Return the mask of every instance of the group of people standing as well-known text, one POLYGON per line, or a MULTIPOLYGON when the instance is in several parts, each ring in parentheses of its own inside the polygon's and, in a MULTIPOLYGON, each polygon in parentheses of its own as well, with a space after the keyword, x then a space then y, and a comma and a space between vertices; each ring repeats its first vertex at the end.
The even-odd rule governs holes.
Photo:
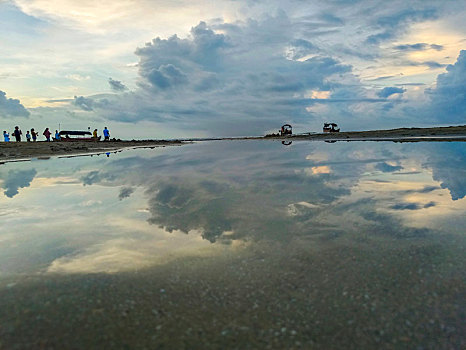
MULTIPOLYGON (((27 143, 28 142, 36 142, 39 134, 38 131, 37 133, 33 127, 30 131, 28 130, 25 135, 27 143)), ((16 126, 14 131, 10 134, 14 137, 17 143, 22 141, 22 136, 23 134, 21 129, 17 126, 16 126)), ((50 132, 49 128, 46 128, 43 133, 46 139, 46 141, 51 141, 51 137, 52 133, 50 132)), ((10 142, 10 135, 7 131, 3 131, 4 142, 10 142)), ((55 132, 55 138, 59 140, 59 134, 57 130, 55 132)))
MULTIPOLYGON (((38 131, 37 133, 33 127, 32 129, 27 131, 25 136, 27 142, 36 142, 38 135, 38 131)), ((15 138, 16 142, 21 142, 23 133, 19 127, 15 125, 15 130, 10 134, 15 138)), ((43 131, 43 136, 45 136, 46 141, 50 142, 52 134, 48 127, 43 131)), ((110 133, 106 126, 103 131, 104 138, 107 142, 110 138, 110 133)), ((10 135, 7 131, 3 131, 4 142, 10 142, 10 135)), ((62 140, 60 134, 56 129, 54 139, 56 141, 62 140)), ((93 138, 98 139, 97 133, 97 129, 95 129, 93 133, 93 138)))

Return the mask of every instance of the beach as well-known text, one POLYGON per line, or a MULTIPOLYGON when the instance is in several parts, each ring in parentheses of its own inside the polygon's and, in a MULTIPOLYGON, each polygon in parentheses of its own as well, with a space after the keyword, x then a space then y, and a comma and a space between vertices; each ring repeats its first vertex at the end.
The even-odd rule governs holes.
POLYGON ((27 160, 33 158, 43 158, 55 156, 60 156, 101 153, 113 152, 128 148, 141 147, 161 147, 179 145, 184 144, 180 141, 148 140, 137 141, 134 140, 130 141, 74 142, 47 142, 43 141, 37 142, 4 142, 0 144, 0 162, 19 160, 27 160))
POLYGON ((306 133, 283 136, 239 137, 195 138, 172 140, 126 140, 91 142, 19 142, 0 143, 0 162, 57 156, 88 154, 112 152, 128 148, 178 146, 188 143, 198 141, 231 140, 262 140, 325 141, 329 142, 344 141, 382 141, 405 142, 434 141, 466 141, 466 125, 460 126, 425 128, 404 128, 385 130, 356 131, 333 133, 306 133))

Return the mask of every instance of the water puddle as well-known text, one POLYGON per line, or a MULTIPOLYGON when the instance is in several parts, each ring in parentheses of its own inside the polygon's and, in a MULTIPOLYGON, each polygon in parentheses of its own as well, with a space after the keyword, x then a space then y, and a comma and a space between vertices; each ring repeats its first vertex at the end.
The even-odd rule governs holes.
POLYGON ((464 143, 320 143, 296 142, 286 146, 277 141, 220 141, 169 148, 132 150, 114 154, 4 164, 0 166, 0 294, 3 300, 0 332, 9 346, 20 333, 28 341, 34 341, 38 329, 45 344, 58 345, 58 340, 50 341, 57 326, 68 341, 76 340, 80 345, 98 344, 98 339, 65 333, 70 326, 95 325, 104 318, 112 324, 102 333, 110 336, 119 328, 140 325, 134 336, 115 339, 115 344, 135 346, 173 346, 196 344, 199 328, 213 345, 254 344, 259 347, 274 343, 279 347, 343 344, 353 338, 370 347, 380 342, 425 346, 448 343, 454 347, 461 343, 461 290, 464 286, 466 203, 466 155, 464 143), (67 326, 55 324, 70 309, 88 315, 72 318, 67 326), (147 338, 141 332, 150 328, 156 336, 147 338), (44 318, 31 321, 30 312, 44 318), (20 326, 12 326, 11 319, 15 318, 20 326))

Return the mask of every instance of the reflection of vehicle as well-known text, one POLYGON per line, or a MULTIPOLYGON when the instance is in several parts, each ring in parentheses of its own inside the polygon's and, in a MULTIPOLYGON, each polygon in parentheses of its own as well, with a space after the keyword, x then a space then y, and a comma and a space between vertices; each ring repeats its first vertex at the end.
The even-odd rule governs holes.
POLYGON ((340 128, 338 128, 338 125, 334 123, 324 123, 323 132, 339 132, 340 130, 340 128))
POLYGON ((292 135, 292 126, 288 124, 284 124, 281 128, 280 131, 280 136, 291 135, 292 135))
POLYGON ((288 146, 292 144, 292 141, 290 140, 286 141, 282 141, 282 143, 281 141, 282 145, 288 146))
POLYGON ((64 141, 98 141, 100 140, 100 136, 97 138, 92 137, 92 133, 88 131, 60 131, 59 134, 61 139, 59 140, 64 141))

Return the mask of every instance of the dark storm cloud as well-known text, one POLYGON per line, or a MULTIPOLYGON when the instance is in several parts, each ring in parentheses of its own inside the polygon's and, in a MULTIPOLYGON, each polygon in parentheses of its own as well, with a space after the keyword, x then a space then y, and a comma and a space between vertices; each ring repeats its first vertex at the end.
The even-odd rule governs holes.
POLYGON ((115 80, 111 78, 110 77, 108 81, 110 86, 113 91, 122 91, 127 90, 127 88, 121 81, 115 80))
POLYGON ((12 198, 19 193, 18 189, 21 188, 29 187, 31 182, 34 178, 37 173, 35 169, 31 169, 29 170, 10 170, 4 180, 3 184, 3 188, 5 189, 4 193, 6 197, 12 198))
POLYGON ((30 113, 20 102, 20 100, 6 97, 6 93, 0 90, 0 117, 29 117, 30 113))
POLYGON ((386 98, 394 94, 403 94, 406 90, 402 88, 392 87, 386 87, 376 93, 380 97, 386 98))

